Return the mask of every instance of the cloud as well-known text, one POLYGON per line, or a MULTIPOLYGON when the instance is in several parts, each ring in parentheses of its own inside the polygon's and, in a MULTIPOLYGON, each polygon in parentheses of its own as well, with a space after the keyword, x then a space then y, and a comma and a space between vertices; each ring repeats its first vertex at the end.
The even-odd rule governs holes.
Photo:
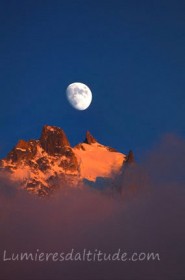
MULTIPOLYGON (((109 184, 119 188, 120 195, 86 188, 81 190, 67 187, 59 191, 51 198, 44 199, 33 196, 24 191, 20 191, 6 176, 0 179, 0 266, 1 270, 0 279, 89 279, 115 279, 138 279, 176 280, 185 279, 184 263, 185 227, 184 223, 185 203, 185 181, 184 172, 185 160, 183 156, 185 149, 185 141, 172 135, 168 135, 145 156, 141 163, 125 170, 124 175, 109 184), (5 249, 7 254, 25 252, 34 252, 38 249, 42 252, 69 252, 73 248, 77 251, 81 251, 85 248, 93 250, 99 249, 105 252, 114 252, 120 249, 125 252, 159 252, 161 261, 127 262, 88 262, 25 262, 3 262, 2 256, 5 249)), ((101 182, 102 185, 108 182, 101 182)))

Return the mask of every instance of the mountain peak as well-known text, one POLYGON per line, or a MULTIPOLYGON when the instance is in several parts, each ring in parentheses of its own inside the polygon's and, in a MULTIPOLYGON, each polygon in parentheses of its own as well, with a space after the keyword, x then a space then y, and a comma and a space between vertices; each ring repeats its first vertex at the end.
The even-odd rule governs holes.
POLYGON ((111 148, 98 143, 94 137, 87 130, 85 141, 72 148, 63 130, 60 127, 44 125, 42 132, 39 140, 20 140, 4 159, 0 160, 0 174, 5 171, 9 173, 10 178, 14 181, 19 182, 21 186, 29 191, 42 196, 51 193, 60 186, 82 186, 86 180, 96 182, 96 178, 111 178, 121 172, 123 164, 126 162, 131 162, 133 158, 133 154, 130 152, 128 156, 118 152, 111 148))
POLYGON ((131 150, 130 150, 127 156, 126 162, 130 164, 135 162, 134 155, 133 151, 131 150))
POLYGON ((84 141, 84 143, 89 144, 96 143, 97 141, 91 134, 88 130, 86 133, 86 137, 84 141))
POLYGON ((36 140, 31 140, 27 141, 23 140, 19 140, 15 147, 8 153, 7 158, 7 159, 12 161, 13 162, 17 162, 17 163, 22 161, 23 160, 27 160, 33 158, 36 153, 36 140))
POLYGON ((63 152, 63 148, 67 146, 70 146, 70 144, 64 131, 60 128, 55 126, 51 126, 45 125, 42 130, 42 131, 40 139, 40 143, 42 147, 48 154, 52 155, 56 154, 60 154, 63 152))

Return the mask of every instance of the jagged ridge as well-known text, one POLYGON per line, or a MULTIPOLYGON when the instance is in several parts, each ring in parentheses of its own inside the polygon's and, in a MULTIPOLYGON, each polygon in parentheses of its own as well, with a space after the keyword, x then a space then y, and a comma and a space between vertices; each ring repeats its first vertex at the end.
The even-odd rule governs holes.
POLYGON ((132 154, 126 156, 112 148, 102 145, 87 131, 85 139, 82 143, 80 143, 73 148, 71 146, 64 131, 58 127, 45 125, 42 130, 41 136, 39 140, 30 140, 28 141, 20 140, 17 144, 7 156, 6 158, 0 161, 1 172, 7 171, 12 180, 19 181, 21 187, 25 188, 30 191, 40 195, 46 195, 62 185, 79 186, 82 184, 84 179, 95 181, 97 177, 104 177, 108 178, 118 174, 126 161, 130 161, 133 156, 132 154))

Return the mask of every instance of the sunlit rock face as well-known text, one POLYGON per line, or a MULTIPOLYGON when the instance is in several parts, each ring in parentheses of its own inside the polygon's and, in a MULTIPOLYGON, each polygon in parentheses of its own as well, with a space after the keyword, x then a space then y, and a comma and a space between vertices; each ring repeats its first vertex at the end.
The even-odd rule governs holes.
POLYGON ((42 133, 40 139, 40 143, 42 147, 48 154, 52 155, 59 154, 63 154, 63 152, 67 146, 70 146, 70 144, 63 130, 57 127, 51 126, 44 126, 42 130, 42 133))
POLYGON ((95 143, 98 141, 91 135, 89 131, 86 132, 86 137, 84 141, 84 143, 90 144, 95 143))
POLYGON ((26 141, 22 140, 18 141, 17 145, 9 152, 6 158, 0 160, 0 173, 6 172, 13 181, 19 182, 20 188, 24 188, 33 193, 44 196, 50 194, 55 190, 64 186, 73 187, 81 187, 84 181, 92 182, 96 182, 97 178, 112 178, 120 173, 125 163, 133 162, 133 154, 131 151, 127 156, 107 146, 101 144, 93 137, 89 131, 86 134, 85 140, 74 147, 71 147, 65 132, 59 127, 45 125, 42 130, 41 135, 39 140, 32 140, 26 141))
POLYGON ((17 144, 13 149, 7 156, 7 159, 13 162, 21 162, 23 160, 27 160, 32 159, 35 155, 37 151, 37 147, 36 142, 35 140, 31 140, 27 142, 23 140, 19 140, 17 144))

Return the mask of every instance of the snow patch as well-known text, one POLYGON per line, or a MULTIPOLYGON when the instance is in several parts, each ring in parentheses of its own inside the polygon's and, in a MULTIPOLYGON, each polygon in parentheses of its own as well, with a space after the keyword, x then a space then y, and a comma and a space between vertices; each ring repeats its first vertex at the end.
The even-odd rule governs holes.
POLYGON ((97 177, 112 177, 115 173, 119 173, 120 170, 123 164, 126 159, 126 155, 123 154, 118 152, 114 152, 114 153, 109 151, 106 146, 104 146, 98 143, 94 143, 90 145, 85 143, 82 144, 84 150, 82 149, 74 148, 73 150, 80 164, 81 178, 84 178, 95 182, 97 177))

